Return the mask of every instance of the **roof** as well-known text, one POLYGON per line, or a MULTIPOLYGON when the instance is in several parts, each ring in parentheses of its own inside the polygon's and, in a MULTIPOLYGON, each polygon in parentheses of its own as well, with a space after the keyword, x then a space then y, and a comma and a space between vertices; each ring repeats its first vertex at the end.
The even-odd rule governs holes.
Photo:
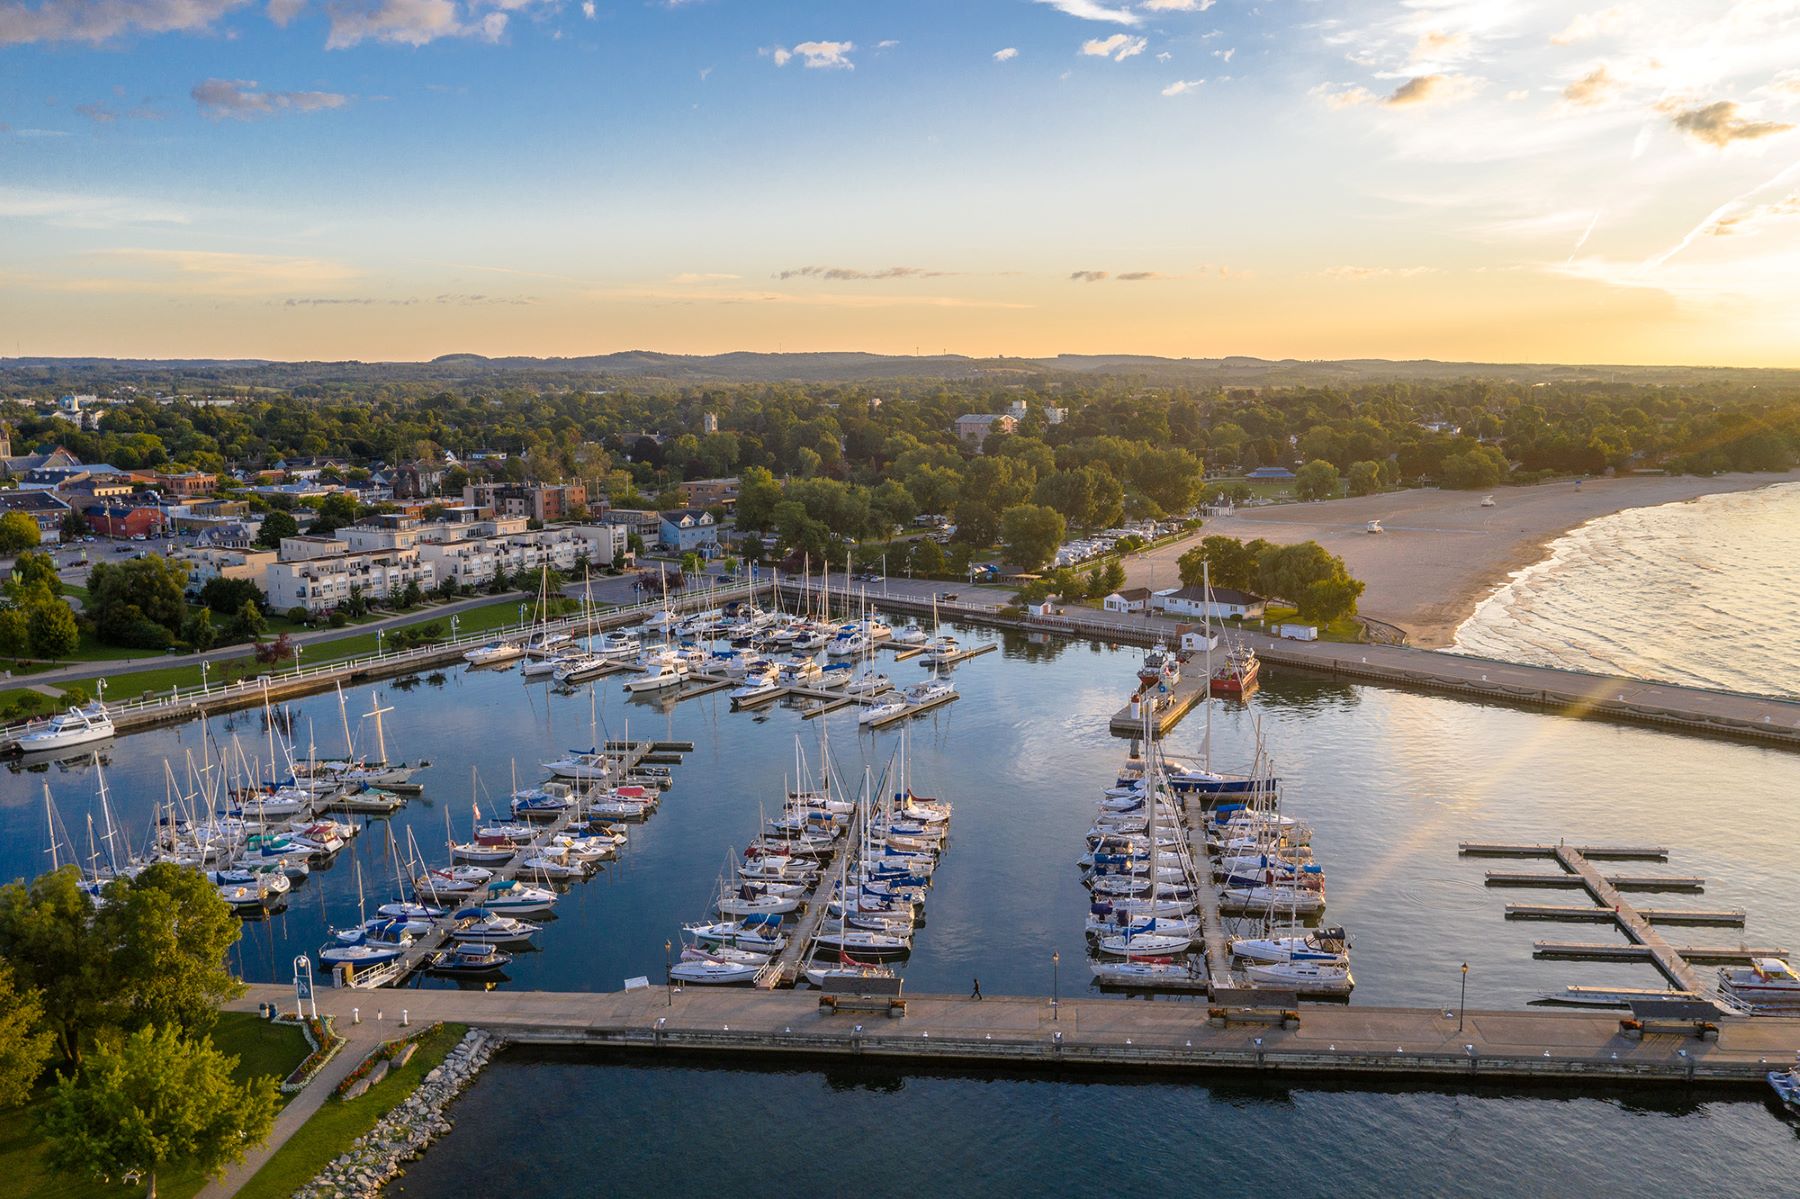
POLYGON ((50 491, 38 489, 0 490, 0 511, 38 511, 69 510, 69 505, 58 498, 50 491))
MULTIPOLYGON (((1217 604, 1241 606, 1252 606, 1266 603, 1265 598, 1248 592, 1230 588, 1212 587, 1210 593, 1211 600, 1217 604)), ((1196 602, 1204 602, 1208 597, 1208 591, 1204 586, 1194 585, 1157 593, 1168 598, 1174 598, 1196 602)))
POLYGON ((1152 594, 1149 588, 1143 587, 1124 589, 1114 592, 1106 598, 1117 598, 1129 601, 1147 600, 1152 594))
POLYGON ((707 511, 699 508, 686 508, 663 511, 659 514, 662 520, 672 523, 677 523, 684 519, 690 519, 696 522, 711 519, 707 511))
POLYGON ((1247 473, 1246 477, 1254 479, 1291 479, 1296 477, 1295 473, 1287 468, 1271 466, 1257 468, 1247 473))

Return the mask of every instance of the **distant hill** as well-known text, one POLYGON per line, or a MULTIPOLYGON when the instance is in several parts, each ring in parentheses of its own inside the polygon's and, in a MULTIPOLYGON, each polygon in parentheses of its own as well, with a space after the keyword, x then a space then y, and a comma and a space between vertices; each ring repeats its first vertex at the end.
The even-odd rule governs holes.
POLYGON ((848 352, 796 353, 740 352, 699 356, 638 350, 569 358, 505 357, 450 353, 425 362, 285 362, 257 359, 0 358, 0 394, 20 395, 51 389, 89 390, 132 384, 157 390, 260 389, 321 393, 368 385, 404 383, 481 387, 598 386, 609 380, 686 385, 741 382, 860 383, 911 381, 986 381, 994 383, 1112 378, 1158 385, 1243 388, 1461 379, 1534 383, 1602 382, 1654 385, 1800 385, 1800 371, 1748 368, 1473 363, 1426 360, 1268 360, 1240 356, 1194 359, 1133 355, 1060 355, 1049 358, 974 358, 956 355, 910 357, 848 352))

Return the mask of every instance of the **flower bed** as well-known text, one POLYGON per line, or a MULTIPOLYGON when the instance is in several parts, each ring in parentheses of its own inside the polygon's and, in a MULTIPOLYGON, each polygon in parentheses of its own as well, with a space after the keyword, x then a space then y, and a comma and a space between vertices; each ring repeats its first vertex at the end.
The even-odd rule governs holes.
POLYGON ((380 1063, 404 1064, 404 1058, 409 1057, 418 1040, 440 1027, 442 1023, 435 1023, 412 1035, 383 1043, 368 1054, 338 1086, 334 1094, 341 1099, 359 1082, 370 1075, 380 1063))
POLYGON ((334 1033, 331 1017, 303 1019, 281 1016, 276 1018, 275 1023, 298 1025, 312 1049, 312 1053, 278 1086, 283 1093, 294 1093, 304 1088, 347 1042, 334 1033))

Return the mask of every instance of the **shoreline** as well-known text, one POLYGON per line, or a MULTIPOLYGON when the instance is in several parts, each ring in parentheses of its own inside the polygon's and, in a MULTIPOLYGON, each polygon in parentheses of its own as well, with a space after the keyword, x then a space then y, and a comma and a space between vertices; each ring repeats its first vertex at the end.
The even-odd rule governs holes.
POLYGON ((1481 508, 1482 491, 1409 490, 1361 497, 1243 509, 1232 516, 1209 518, 1195 535, 1127 561, 1128 586, 1178 586, 1177 558, 1207 535, 1224 535, 1282 543, 1314 540, 1343 558, 1350 573, 1368 585, 1358 609, 1362 615, 1404 628, 1410 645, 1434 649, 1453 648, 1457 631, 1483 602, 1524 570, 1548 557, 1550 544, 1577 527, 1629 509, 1687 502, 1707 496, 1800 482, 1800 470, 1776 474, 1738 473, 1714 476, 1637 476, 1618 479, 1599 478, 1494 489, 1495 507, 1481 508), (1381 536, 1365 531, 1370 519, 1384 523, 1381 536))

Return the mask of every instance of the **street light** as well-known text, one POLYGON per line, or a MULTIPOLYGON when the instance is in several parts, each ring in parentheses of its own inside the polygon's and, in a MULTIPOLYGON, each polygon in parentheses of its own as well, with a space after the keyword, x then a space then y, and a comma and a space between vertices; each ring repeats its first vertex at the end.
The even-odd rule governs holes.
POLYGON ((302 647, 298 642, 293 646, 296 675, 300 672, 301 666, 301 657, 302 647))
POLYGON ((1059 981, 1060 951, 1053 951, 1052 957, 1053 967, 1053 991, 1052 1008, 1054 1021, 1059 1021, 1059 981))
POLYGON ((209 669, 209 662, 203 658, 200 663, 203 679, 203 693, 209 693, 208 677, 209 669))
POLYGON ((668 1006, 672 1008, 672 976, 670 963, 671 941, 665 940, 664 948, 665 954, 665 989, 668 1002, 668 1006))
POLYGON ((1464 1028, 1464 1015, 1466 1007, 1466 1000, 1467 980, 1469 968, 1468 963, 1464 962, 1461 966, 1461 997, 1459 1001, 1459 1015, 1458 1032, 1462 1032, 1464 1028))
POLYGON ((384 630, 380 628, 376 629, 377 637, 378 656, 381 656, 383 652, 384 630))

